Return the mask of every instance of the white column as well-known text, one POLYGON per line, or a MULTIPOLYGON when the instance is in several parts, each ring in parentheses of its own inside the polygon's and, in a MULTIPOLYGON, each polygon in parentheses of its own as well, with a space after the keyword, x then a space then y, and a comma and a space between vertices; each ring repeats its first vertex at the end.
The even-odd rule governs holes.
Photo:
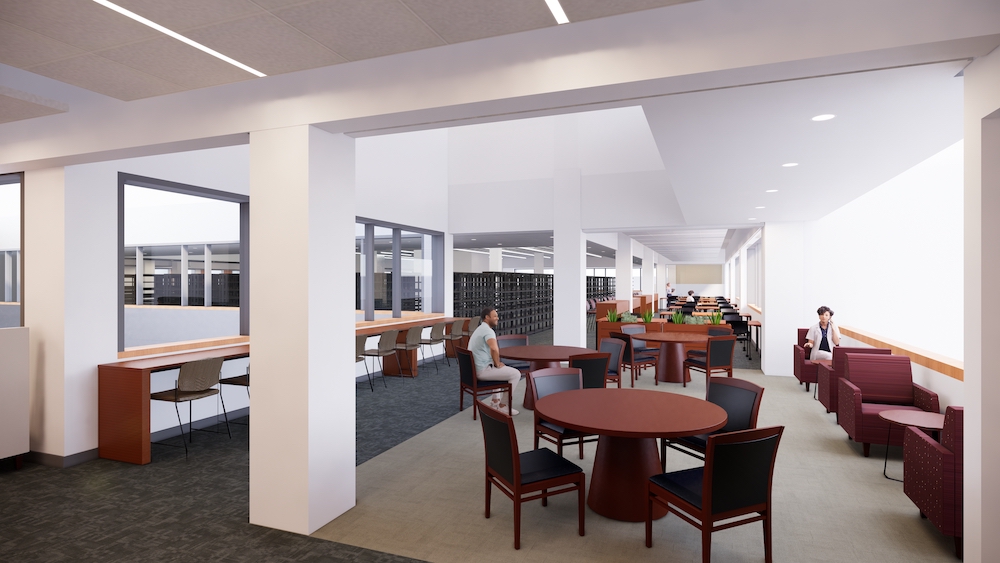
MULTIPOLYGON (((632 246, 632 239, 623 233, 618 233, 618 243, 616 251, 616 299, 621 300, 626 300, 631 304, 632 295, 631 280, 633 263, 632 246)), ((628 310, 631 311, 631 305, 628 310)))
POLYGON ((144 274, 145 268, 142 250, 140 246, 136 246, 135 251, 135 273, 136 277, 135 286, 135 305, 141 305, 144 303, 144 274))
POLYGON ((272 263, 275 256, 282 256, 281 267, 257 267, 251 270, 251 331, 253 338, 254 391, 251 406, 254 417, 250 440, 250 523, 307 535, 356 505, 354 361, 354 300, 355 146, 352 138, 306 125, 250 133, 251 261, 258 265, 272 263))
POLYGON ((454 256, 455 254, 453 244, 454 236, 450 233, 444 233, 444 250, 443 254, 444 266, 444 305, 443 310, 446 317, 454 316, 454 256))
POLYGON ((656 292, 661 299, 666 297, 667 269, 662 257, 657 256, 658 261, 655 266, 656 270, 656 292))
POLYGON ((545 266, 544 262, 545 260, 545 255, 542 253, 535 253, 533 259, 533 270, 535 274, 544 274, 545 266))
POLYGON ((642 294, 651 294, 656 292, 654 277, 655 254, 650 248, 643 246, 643 252, 641 272, 641 278, 642 294))
POLYGON ((587 347, 585 302, 586 296, 586 240, 582 231, 581 212, 581 182, 579 169, 560 169, 555 172, 553 192, 557 211, 554 218, 554 254, 553 258, 554 284, 554 320, 553 343, 559 345, 587 347))
MULTIPOLYGON (((789 223, 769 223, 765 226, 762 239, 763 249, 763 270, 767 280, 764 289, 765 302, 769 303, 765 313, 767 330, 761 333, 762 371, 767 375, 793 376, 793 357, 787 344, 796 342, 796 329, 814 321, 815 317, 803 304, 804 282, 804 224, 799 222, 789 223)), ((740 275, 744 277, 745 267, 740 267, 740 275)), ((740 305, 745 307, 745 302, 741 299, 740 305)))
POLYGON ((187 245, 181 245, 180 266, 180 278, 181 306, 189 306, 189 251, 187 245))
POLYGON ((3 296, 3 301, 7 302, 14 301, 13 291, 14 287, 13 281, 14 277, 13 252, 9 251, 5 251, 3 254, 4 289, 3 296))
MULTIPOLYGON (((966 403, 964 426, 964 560, 969 563, 1000 561, 1000 535, 990 531, 1000 529, 1000 443, 994 435, 1000 421, 1000 383, 996 379, 991 347, 1000 339, 1000 329, 987 308, 985 315, 982 305, 1000 290, 1000 248, 996 243, 1000 230, 995 218, 1000 208, 1000 99, 1000 50, 976 59, 964 70, 964 181, 965 185, 964 272, 964 380, 966 403)), ((768 312, 774 304, 767 302, 768 312)))
POLYGON ((204 306, 209 308, 212 304, 212 291, 213 287, 212 278, 212 254, 211 245, 205 243, 204 248, 204 275, 203 279, 204 285, 204 306))
POLYGON ((489 271, 496 272, 502 272, 503 270, 502 248, 489 248, 489 271))
POLYGON ((23 273, 29 288, 23 293, 25 325, 30 327, 32 389, 31 404, 31 451, 58 456, 44 461, 58 464, 80 462, 97 456, 97 365, 117 361, 117 332, 119 297, 117 215, 117 169, 95 165, 26 171, 24 208, 25 254, 41 258, 29 261, 23 273), (62 459, 76 454, 82 455, 68 460, 62 459))

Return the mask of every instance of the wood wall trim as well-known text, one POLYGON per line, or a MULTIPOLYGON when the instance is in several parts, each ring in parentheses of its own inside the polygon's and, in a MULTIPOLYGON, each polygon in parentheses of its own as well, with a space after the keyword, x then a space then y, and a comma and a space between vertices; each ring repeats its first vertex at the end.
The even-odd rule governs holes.
POLYGON ((127 348, 127 349, 118 353, 118 359, 124 359, 186 351, 191 351, 222 346, 242 344, 248 344, 250 341, 250 337, 246 335, 239 335, 230 337, 212 338, 162 344, 127 348))
POLYGON ((886 338, 853 328, 840 325, 839 327, 842 334, 849 337, 874 347, 891 349, 893 354, 908 356, 912 362, 951 377, 960 381, 964 381, 964 362, 886 338))
POLYGON ((758 306, 753 304, 749 304, 748 307, 749 308, 759 314, 763 314, 762 309, 758 306))

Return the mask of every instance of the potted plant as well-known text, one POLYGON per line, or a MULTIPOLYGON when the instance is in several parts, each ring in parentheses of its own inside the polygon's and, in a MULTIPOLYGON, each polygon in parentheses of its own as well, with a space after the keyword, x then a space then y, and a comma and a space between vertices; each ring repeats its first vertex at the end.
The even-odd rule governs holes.
POLYGON ((616 309, 610 309, 607 313, 607 321, 612 322, 618 322, 619 320, 619 316, 616 309))
POLYGON ((682 311, 677 311, 672 314, 671 320, 673 324, 684 324, 685 317, 682 311))
POLYGON ((711 325, 717 325, 721 324, 722 320, 722 313, 719 311, 713 311, 708 317, 711 325))
POLYGON ((643 322, 648 324, 652 321, 654 314, 653 316, 653 311, 651 309, 647 309, 642 312, 642 313, 641 317, 643 322))
POLYGON ((632 312, 626 312, 621 314, 619 318, 621 323, 633 323, 637 322, 638 318, 632 312))

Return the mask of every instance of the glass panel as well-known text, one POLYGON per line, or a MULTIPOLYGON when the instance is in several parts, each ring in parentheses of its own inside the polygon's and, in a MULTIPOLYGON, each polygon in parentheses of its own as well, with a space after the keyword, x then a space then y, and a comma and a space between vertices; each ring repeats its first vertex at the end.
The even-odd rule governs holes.
POLYGON ((359 320, 363 319, 364 310, 363 299, 364 294, 365 260, 364 251, 365 225, 361 223, 356 223, 355 238, 356 286, 356 315, 359 320))
POLYGON ((21 325, 21 312, 20 305, 21 283, 20 222, 21 216, 20 183, 2 183, 4 178, 0 176, 0 328, 17 327, 21 325))
POLYGON ((374 278, 374 299, 376 314, 376 319, 392 317, 392 229, 376 226, 374 230, 374 249, 375 253, 374 278))
MULTIPOLYGON (((425 260, 424 235, 403 230, 401 234, 400 248, 401 260, 401 311, 424 311, 424 303, 425 287, 429 289, 428 283, 432 274, 429 258, 425 260)), ((429 243, 425 248, 429 251, 429 243)))

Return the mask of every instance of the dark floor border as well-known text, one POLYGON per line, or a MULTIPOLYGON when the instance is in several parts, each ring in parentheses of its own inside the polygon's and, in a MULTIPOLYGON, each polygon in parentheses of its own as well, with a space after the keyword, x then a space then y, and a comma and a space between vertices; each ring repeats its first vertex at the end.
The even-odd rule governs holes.
POLYGON ((57 468, 66 468, 81 464, 93 460, 98 459, 98 448, 66 456, 61 456, 40 452, 32 451, 27 454, 26 461, 57 468))

